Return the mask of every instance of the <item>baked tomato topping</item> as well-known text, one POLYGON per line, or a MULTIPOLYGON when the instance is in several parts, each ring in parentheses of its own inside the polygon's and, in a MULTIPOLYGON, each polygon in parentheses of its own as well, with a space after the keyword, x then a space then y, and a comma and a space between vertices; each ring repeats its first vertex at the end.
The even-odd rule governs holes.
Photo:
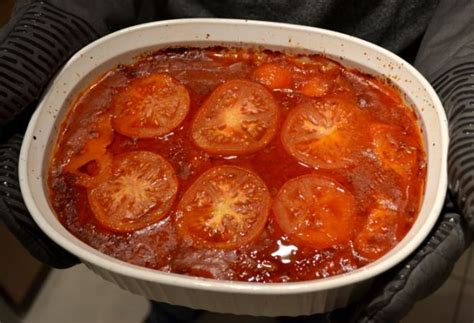
POLYGON ((178 229, 183 237, 189 236, 198 243, 210 247, 227 249, 232 248, 237 248, 242 245, 250 242, 258 236, 264 228, 268 216, 270 205, 270 194, 264 182, 253 172, 244 168, 233 166, 219 166, 210 169, 201 175, 184 194, 178 206, 177 212, 178 220, 178 229))
POLYGON ((329 93, 331 89, 331 81, 325 78, 320 75, 315 75, 298 85, 297 91, 307 96, 312 97, 322 97, 329 93))
POLYGON ((375 124, 371 126, 371 131, 373 138, 373 148, 378 159, 384 167, 392 170, 405 179, 409 179, 416 172, 416 168, 418 164, 418 159, 419 151, 416 139, 404 133, 399 127, 383 124, 375 124))
POLYGON ((396 236, 399 219, 398 213, 386 205, 379 203, 376 207, 371 210, 367 218, 365 225, 357 236, 354 241, 354 248, 360 255, 368 259, 374 260, 386 253, 397 243, 397 236, 396 236))
POLYGON ((116 131, 126 136, 132 137, 145 138, 161 136, 171 132, 182 123, 188 113, 190 105, 190 97, 186 87, 167 74, 163 73, 161 74, 154 74, 136 79, 131 81, 129 85, 120 90, 114 102, 114 113, 113 126, 116 131))
POLYGON ((351 101, 335 97, 328 97, 320 101, 316 101, 308 102, 294 108, 289 114, 284 123, 281 135, 281 141, 286 151, 295 158, 304 163, 316 168, 330 168, 345 167, 354 161, 352 154, 362 149, 361 145, 364 141, 359 139, 364 136, 362 127, 356 129, 358 114, 356 110, 357 108, 351 101))
POLYGON ((217 87, 199 110, 192 124, 192 137, 197 146, 208 152, 216 154, 244 154, 254 152, 266 146, 272 139, 276 132, 279 115, 279 107, 272 95, 264 86, 254 82, 243 80, 231 80, 217 87))
POLYGON ((281 229, 294 243, 318 249, 325 249, 335 245, 348 242, 352 237, 357 215, 355 198, 348 190, 334 180, 314 174, 300 176, 290 180, 284 184, 277 195, 273 204, 273 210, 277 224, 281 229))
POLYGON ((292 74, 288 68, 276 64, 268 63, 259 66, 253 71, 252 76, 254 80, 272 89, 276 89, 289 88, 293 86, 292 74))
POLYGON ((96 218, 104 227, 117 232, 128 232, 143 228, 158 221, 166 216, 172 205, 178 189, 178 181, 172 166, 160 155, 146 151, 137 151, 120 154, 113 159, 111 166, 111 174, 107 179, 97 186, 88 190, 88 199, 92 210, 96 218))

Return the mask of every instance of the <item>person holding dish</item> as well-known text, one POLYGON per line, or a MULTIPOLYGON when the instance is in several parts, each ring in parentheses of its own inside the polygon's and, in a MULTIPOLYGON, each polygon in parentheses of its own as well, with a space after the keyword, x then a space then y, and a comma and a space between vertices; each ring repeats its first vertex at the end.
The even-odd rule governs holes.
MULTIPOLYGON (((228 17, 282 21, 333 29, 369 40, 409 59, 417 52, 415 64, 435 86, 445 105, 448 117, 453 116, 451 120, 452 151, 450 177, 452 202, 448 200, 444 211, 430 237, 413 256, 405 260, 404 264, 381 276, 371 294, 356 306, 325 315, 314 316, 314 320, 338 319, 350 315, 363 322, 396 321, 407 313, 416 300, 427 295, 443 282, 455 262, 470 243, 470 232, 473 228, 470 189, 472 184, 469 179, 469 158, 463 163, 458 162, 459 156, 468 156, 473 153, 466 146, 468 125, 459 115, 469 111, 460 109, 469 99, 451 85, 468 86, 472 80, 459 79, 457 71, 471 68, 472 64, 472 35, 462 32, 474 18, 468 15, 471 4, 465 3, 450 4, 446 1, 411 4, 406 4, 402 1, 373 5, 345 5, 302 2, 296 4, 285 1, 262 2, 238 1, 224 3, 212 2, 198 3, 183 1, 168 2, 133 1, 116 4, 109 3, 48 1, 39 3, 19 0, 12 20, 2 30, 0 41, 6 47, 17 31, 16 26, 28 26, 22 22, 33 14, 44 14, 45 19, 58 14, 65 25, 46 21, 52 26, 50 32, 57 33, 56 38, 69 37, 72 41, 67 44, 67 50, 57 50, 50 53, 52 61, 47 68, 40 69, 39 78, 24 78, 23 70, 14 75, 24 79, 16 83, 7 77, 0 84, 5 87, 2 106, 0 112, 4 143, 0 151, 2 156, 0 176, 4 181, 0 203, 2 220, 36 257, 56 268, 66 268, 77 263, 77 259, 57 246, 42 234, 29 216, 18 190, 16 168, 21 133, 17 133, 29 117, 39 96, 52 75, 73 52, 93 40, 114 30, 138 23, 162 19, 190 17, 228 17), (452 23, 447 17, 458 17, 450 27, 440 31, 430 21, 452 23), (22 84, 27 91, 15 91, 14 84, 22 84), (338 13, 343 10, 349 14, 342 22, 338 13), (423 40, 418 50, 416 44, 424 34, 423 40), (451 37, 454 31, 458 31, 455 38, 451 37)), ((171 321, 194 316, 199 313, 160 304, 155 306, 150 319, 159 312, 161 321, 166 317, 171 321)), ((24 64, 7 67, 12 69, 45 64, 16 51, 6 49, 1 55, 17 55, 16 59, 24 64)), ((31 38, 35 36, 39 31, 31 30, 31 38)), ((35 47, 35 42, 27 45, 35 47)))

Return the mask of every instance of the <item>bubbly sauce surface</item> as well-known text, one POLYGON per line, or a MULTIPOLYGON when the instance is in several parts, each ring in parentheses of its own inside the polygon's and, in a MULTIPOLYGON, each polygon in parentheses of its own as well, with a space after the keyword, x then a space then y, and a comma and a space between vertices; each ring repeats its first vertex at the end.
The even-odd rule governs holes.
POLYGON ((294 56, 268 51, 218 48, 198 49, 165 49, 142 56, 130 65, 118 67, 108 72, 82 92, 63 123, 49 169, 49 186, 51 203, 62 224, 76 237, 101 252, 130 263, 168 272, 219 279, 255 282, 285 282, 317 279, 352 271, 382 256, 402 239, 415 221, 421 202, 426 174, 424 149, 416 116, 393 88, 376 78, 345 67, 323 56, 294 56), (149 138, 140 138, 124 135, 112 129, 110 141, 104 145, 105 152, 114 160, 125 153, 144 151, 159 154, 173 167, 178 183, 177 192, 169 211, 157 222, 131 232, 117 232, 102 225, 92 210, 88 193, 96 184, 86 187, 78 182, 79 171, 94 178, 99 162, 90 162, 74 172, 68 171, 68 164, 83 153, 87 142, 101 139, 100 123, 108 116, 115 118, 116 97, 136 80, 146 76, 165 73, 186 88, 189 94, 189 111, 180 125, 167 134, 149 138), (206 171, 222 165, 234 165, 251 171, 261 179, 268 189, 272 203, 263 230, 252 240, 234 248, 217 248, 200 243, 180 231, 177 224, 179 219, 178 205, 185 192, 206 171), (215 89, 225 82, 239 79, 263 84, 275 99, 279 110, 276 133, 268 144, 256 151, 243 154, 221 154, 206 151, 197 146, 191 132, 196 113, 215 89), (315 248, 294 237, 299 233, 287 234, 275 215, 274 201, 285 183, 300 176, 312 174, 338 184, 338 189, 352 195, 354 202, 349 229, 341 225, 347 232, 328 247, 315 248), (297 107, 315 105, 322 107, 318 113, 326 118, 324 102, 329 102, 328 109, 342 105, 349 107, 349 120, 340 127, 348 127, 339 137, 331 137, 333 129, 330 125, 318 133, 331 139, 310 150, 301 149, 293 155, 286 145, 292 145, 300 129, 297 124, 292 129, 287 117, 297 107), (258 72, 257 68, 267 64, 281 66, 286 72, 258 72), (282 141, 282 135, 286 130, 291 138, 282 141), (344 143, 348 135, 353 143, 344 143))

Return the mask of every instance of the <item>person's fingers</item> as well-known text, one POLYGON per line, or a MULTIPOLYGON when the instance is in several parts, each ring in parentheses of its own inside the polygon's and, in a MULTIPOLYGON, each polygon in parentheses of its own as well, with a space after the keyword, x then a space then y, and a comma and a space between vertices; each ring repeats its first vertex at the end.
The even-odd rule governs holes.
POLYGON ((22 135, 15 135, 4 144, 0 145, 0 219, 7 227, 33 256, 42 262, 56 268, 66 268, 79 263, 78 259, 57 245, 46 236, 36 224, 31 217, 24 203, 19 186, 18 171, 18 161, 22 139, 22 135))

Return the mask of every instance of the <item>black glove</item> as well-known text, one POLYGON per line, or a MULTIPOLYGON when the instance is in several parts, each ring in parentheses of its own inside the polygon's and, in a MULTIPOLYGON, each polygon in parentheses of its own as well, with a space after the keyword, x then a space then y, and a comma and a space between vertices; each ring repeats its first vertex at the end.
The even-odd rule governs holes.
MULTIPOLYGON (((115 29, 165 16, 159 8, 166 5, 158 1, 60 1, 47 2, 19 1, 14 15, 16 19, 0 32, 0 125, 4 130, 3 137, 11 139, 0 148, 0 169, 0 216, 10 229, 37 258, 56 267, 66 267, 75 263, 77 259, 55 245, 35 226, 24 205, 19 192, 16 168, 21 135, 10 135, 18 130, 23 131, 21 120, 26 120, 48 81, 61 65, 74 51, 103 34, 115 29), (60 8, 72 8, 67 11, 60 8)), ((458 206, 462 207, 466 219, 456 213, 455 208, 448 206, 431 234, 420 248, 402 264, 379 277, 372 293, 361 303, 344 311, 335 311, 331 316, 337 319, 351 313, 361 322, 386 322, 395 321, 404 316, 418 299, 427 295, 439 286, 449 274, 454 264, 470 241, 466 223, 471 215, 470 202, 474 197, 471 180, 459 171, 474 161, 474 151, 466 145, 459 143, 466 141, 465 136, 454 136, 454 129, 463 125, 464 115, 469 110, 461 110, 459 100, 452 100, 452 90, 443 98, 448 114, 453 111, 452 124, 452 148, 452 154, 467 156, 467 162, 460 164, 450 157, 450 186, 458 206)), ((443 77, 450 71, 444 70, 428 79, 435 80, 437 75, 441 76, 439 90, 460 82, 456 75, 446 82, 443 77)), ((437 58, 432 56, 429 66, 439 66, 437 58)), ((469 10, 470 2, 458 3, 469 10)), ((433 40, 435 32, 428 32, 433 40)), ((446 4, 441 4, 440 9, 446 9, 446 4)), ((436 19, 438 27, 440 20, 436 19)), ((431 75, 424 70, 425 75, 431 75)), ((446 47, 452 46, 447 42, 446 47)))

